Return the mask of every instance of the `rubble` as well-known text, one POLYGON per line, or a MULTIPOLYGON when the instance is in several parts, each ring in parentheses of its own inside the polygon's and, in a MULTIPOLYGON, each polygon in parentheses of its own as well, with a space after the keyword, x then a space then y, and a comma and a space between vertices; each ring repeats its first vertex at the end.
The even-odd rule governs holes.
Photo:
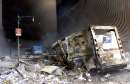
POLYGON ((0 67, 3 68, 1 67, 8 68, 14 68, 17 64, 18 63, 17 60, 12 59, 8 56, 4 56, 6 57, 2 57, 0 60, 0 67))
POLYGON ((40 64, 36 63, 38 64, 30 64, 27 66, 28 65, 24 66, 26 70, 27 71, 36 72, 40 72, 41 68, 42 68, 40 64))
POLYGON ((111 76, 111 75, 107 73, 104 77, 107 78, 111 76))
MULTIPOLYGON (((96 79, 98 79, 99 84, 104 84, 101 82, 107 82, 107 84, 114 84, 117 82, 111 82, 110 77, 111 79, 111 74, 107 73, 107 74, 101 76, 100 73, 102 73, 102 72, 105 67, 107 71, 108 70, 112 67, 113 69, 113 65, 115 66, 119 64, 124 65, 126 65, 125 57, 123 54, 123 52, 119 53, 120 49, 118 48, 119 49, 113 50, 116 48, 112 49, 107 49, 111 47, 109 44, 109 46, 105 44, 111 42, 111 39, 108 39, 106 35, 111 34, 113 35, 113 27, 108 26, 108 30, 110 27, 110 31, 105 31, 104 35, 100 35, 103 32, 100 32, 99 37, 97 34, 94 34, 94 30, 92 30, 88 32, 87 30, 80 32, 78 32, 66 37, 63 39, 59 40, 52 45, 52 50, 53 48, 54 52, 50 54, 48 53, 43 53, 42 55, 36 56, 31 55, 27 56, 22 56, 18 59, 21 61, 17 61, 17 58, 12 58, 8 56, 0 58, 0 66, 1 70, 0 79, 0 84, 73 84, 86 83, 88 84, 97 83, 96 79), (117 50, 117 52, 113 52, 116 51, 117 50)), ((115 68, 114 66, 114 69, 119 69, 120 65, 115 68)), ((126 69, 129 69, 129 63, 127 67, 126 69)), ((113 46, 117 48, 117 45, 113 45, 113 46)))
POLYGON ((60 68, 57 66, 45 66, 39 71, 41 72, 45 72, 49 74, 60 75, 62 75, 62 71, 61 68, 60 68))
POLYGON ((87 79, 83 77, 83 74, 81 74, 78 79, 81 80, 85 80, 87 79))
POLYGON ((126 52, 125 55, 127 59, 127 67, 124 69, 129 70, 130 70, 130 52, 126 52))
POLYGON ((107 73, 101 77, 100 80, 101 82, 105 82, 109 81, 109 80, 111 76, 109 73, 107 73))
MULTIPOLYGON (((53 83, 58 84, 75 84, 82 83, 80 84, 85 83, 92 84, 90 83, 94 84, 93 83, 95 84, 93 77, 94 76, 90 76, 92 75, 86 71, 85 72, 80 69, 75 70, 76 68, 73 70, 65 70, 65 68, 50 65, 49 68, 53 71, 50 71, 49 74, 43 73, 41 73, 41 70, 47 65, 36 64, 32 64, 32 62, 31 62, 27 64, 20 63, 18 67, 17 66, 17 70, 23 75, 23 79, 20 75, 15 69, 10 69, 5 71, 1 73, 0 78, 0 84, 5 84, 3 83, 8 84, 55 84, 53 83), (52 68, 56 68, 54 69, 52 70, 52 68), (60 70, 62 71, 58 71, 59 70, 60 70), (56 73, 58 72, 58 74, 56 73)), ((110 76, 111 78, 110 74, 107 74, 105 75, 100 78, 102 82, 108 82, 109 84, 108 80, 110 76)), ((50 70, 48 69, 46 70, 44 71, 47 72, 50 70)), ((101 83, 99 84, 103 84, 105 83, 101 83)), ((116 82, 111 82, 114 83, 116 82)))
POLYGON ((93 81, 92 80, 90 73, 87 73, 85 74, 89 82, 93 81))

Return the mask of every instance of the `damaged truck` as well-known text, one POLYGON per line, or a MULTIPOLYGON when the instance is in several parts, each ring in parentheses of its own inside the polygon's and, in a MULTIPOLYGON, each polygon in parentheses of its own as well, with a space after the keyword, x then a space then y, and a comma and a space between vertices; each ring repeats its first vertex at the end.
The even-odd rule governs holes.
POLYGON ((52 46, 52 47, 58 55, 60 55, 64 62, 64 59, 66 63, 71 63, 71 62, 77 67, 84 67, 88 70, 94 68, 98 69, 102 71, 106 71, 116 69, 120 69, 124 68, 127 64, 123 49, 122 43, 121 42, 117 29, 115 26, 91 26, 91 27, 87 29, 80 32, 74 33, 66 37, 61 40, 56 41, 52 46))

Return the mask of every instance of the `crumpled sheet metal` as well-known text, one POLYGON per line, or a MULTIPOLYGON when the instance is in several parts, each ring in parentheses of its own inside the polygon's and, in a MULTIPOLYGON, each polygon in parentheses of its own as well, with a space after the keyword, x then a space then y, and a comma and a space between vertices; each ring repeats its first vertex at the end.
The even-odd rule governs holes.
POLYGON ((55 51, 58 53, 63 52, 61 53, 65 53, 63 55, 68 62, 73 62, 75 66, 76 65, 78 64, 83 65, 79 67, 85 67, 83 66, 87 67, 88 70, 92 69, 91 68, 95 68, 96 66, 95 67, 94 62, 92 62, 91 57, 92 59, 92 50, 91 46, 89 42, 88 36, 88 32, 85 30, 86 31, 77 32, 72 34, 68 36, 63 39, 59 40, 52 45, 53 48, 58 49, 60 49, 60 52, 57 50, 55 51), (75 63, 75 59, 81 59, 80 62, 78 62, 76 61, 75 63), (90 61, 91 63, 94 63, 92 64, 90 65, 90 61), (92 65, 92 67, 90 66, 92 65))
MULTIPOLYGON (((86 31, 80 31, 82 32, 77 32, 70 35, 66 37, 62 40, 59 40, 52 45, 54 49, 55 48, 60 48, 62 52, 63 50, 64 51, 63 54, 64 52, 66 56, 67 53, 66 59, 67 58, 68 61, 73 61, 74 58, 86 57, 85 58, 84 62, 87 58, 88 61, 92 56, 92 49, 88 46, 91 46, 87 43, 87 39, 88 40, 86 36, 87 36, 86 33, 87 35, 86 31), (60 41, 59 46, 56 45, 58 45, 58 41, 60 41)), ((57 52, 59 51, 57 50, 56 50, 57 52)))

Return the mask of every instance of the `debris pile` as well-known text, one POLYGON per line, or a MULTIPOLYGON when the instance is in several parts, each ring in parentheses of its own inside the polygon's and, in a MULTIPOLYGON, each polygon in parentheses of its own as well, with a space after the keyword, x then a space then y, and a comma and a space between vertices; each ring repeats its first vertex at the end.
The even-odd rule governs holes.
POLYGON ((125 57, 122 50, 122 46, 120 42, 116 27, 106 26, 101 26, 95 27, 97 26, 92 26, 89 30, 85 30, 81 32, 75 33, 69 36, 55 42, 52 46, 50 53, 44 53, 41 55, 36 56, 36 55, 21 56, 17 62, 17 58, 11 58, 7 56, 0 59, 0 65, 1 71, 0 80, 0 84, 71 84, 89 82, 97 82, 94 80, 99 79, 98 80, 103 82, 108 81, 111 76, 109 73, 107 73, 101 76, 100 73, 103 73, 112 69, 121 69, 125 67, 126 65, 125 57), (117 41, 116 37, 117 38, 119 39, 117 41), (95 78, 97 75, 96 79, 95 78))
POLYGON ((75 80, 83 80, 87 81, 88 78, 88 81, 92 81, 89 79, 91 79, 90 75, 87 74, 85 79, 85 77, 83 77, 83 72, 82 75, 80 71, 80 73, 65 70, 65 69, 66 68, 52 65, 39 64, 41 63, 34 64, 36 63, 32 61, 28 62, 30 61, 22 61, 22 63, 21 61, 17 67, 14 67, 10 68, 10 67, 1 73, 0 78, 0 84, 49 84, 47 83, 52 84, 73 84, 71 83, 75 80))

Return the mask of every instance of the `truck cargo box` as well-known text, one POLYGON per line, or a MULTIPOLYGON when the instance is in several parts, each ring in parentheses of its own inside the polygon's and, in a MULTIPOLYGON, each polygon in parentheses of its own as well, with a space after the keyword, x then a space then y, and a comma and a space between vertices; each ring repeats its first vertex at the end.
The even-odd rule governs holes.
POLYGON ((126 66, 126 62, 124 53, 122 43, 121 41, 116 27, 112 26, 92 26, 91 25, 90 30, 92 37, 93 43, 92 41, 93 45, 92 43, 93 47, 93 51, 95 58, 95 59, 98 64, 97 63, 99 69, 100 67, 103 70, 113 69, 117 69, 122 68, 126 66))

